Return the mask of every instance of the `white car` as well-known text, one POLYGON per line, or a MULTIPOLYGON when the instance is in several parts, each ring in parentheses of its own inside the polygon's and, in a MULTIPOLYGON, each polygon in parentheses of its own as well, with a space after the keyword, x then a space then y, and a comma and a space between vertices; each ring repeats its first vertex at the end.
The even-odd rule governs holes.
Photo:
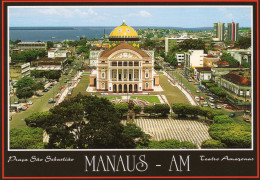
POLYGON ((201 99, 197 96, 195 96, 195 100, 199 102, 200 100, 201 99))
POLYGON ((210 102, 210 107, 214 109, 215 108, 215 104, 211 103, 210 102))
POLYGON ((223 104, 222 107, 224 107, 224 108, 229 104, 223 104))
POLYGON ((215 99, 212 97, 210 97, 209 100, 211 102, 215 102, 215 99))
POLYGON ((32 101, 29 101, 25 104, 30 105, 34 104, 33 103, 32 101))
POLYGON ((218 109, 221 109, 221 106, 220 105, 216 105, 217 110, 218 109))
POLYGON ((199 93, 201 91, 198 89, 197 88, 196 93, 199 93))

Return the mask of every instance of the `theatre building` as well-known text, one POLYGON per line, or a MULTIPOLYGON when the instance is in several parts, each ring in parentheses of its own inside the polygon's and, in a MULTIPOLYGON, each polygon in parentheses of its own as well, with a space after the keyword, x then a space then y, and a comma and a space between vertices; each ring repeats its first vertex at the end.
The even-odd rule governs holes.
POLYGON ((154 62, 153 51, 146 51, 139 48, 139 37, 136 31, 132 27, 128 26, 124 23, 120 26, 116 27, 109 35, 109 48, 99 53, 97 60, 97 66, 96 70, 93 70, 90 76, 90 87, 94 87, 98 91, 106 92, 111 93, 139 93, 152 91, 159 86, 159 77, 158 73, 154 69, 154 62))

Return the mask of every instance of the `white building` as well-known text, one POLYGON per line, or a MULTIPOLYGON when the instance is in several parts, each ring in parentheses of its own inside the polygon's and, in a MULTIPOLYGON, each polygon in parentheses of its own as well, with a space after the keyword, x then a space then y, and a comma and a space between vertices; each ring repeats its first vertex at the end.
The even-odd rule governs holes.
POLYGON ((101 51, 102 50, 90 50, 89 61, 89 66, 97 66, 97 62, 99 55, 101 51))
POLYGON ((185 61, 184 65, 185 69, 185 73, 187 76, 190 72, 190 68, 201 67, 203 67, 203 60, 204 56, 205 56, 208 54, 204 54, 204 50, 187 50, 189 51, 184 53, 185 55, 185 61))
POLYGON ((198 81, 207 80, 211 80, 211 76, 212 72, 210 67, 198 67, 194 68, 194 78, 198 80, 198 81))
POLYGON ((185 57, 184 59, 185 55, 184 53, 176 53, 175 56, 177 60, 178 64, 178 66, 181 66, 184 61, 185 57))
POLYGON ((251 48, 247 49, 234 49, 228 50, 228 53, 230 53, 232 57, 241 63, 243 62, 247 62, 251 64, 251 48))
POLYGON ((64 50, 60 50, 55 48, 51 48, 48 52, 48 58, 64 58, 65 57, 66 59, 68 51, 64 50))
POLYGON ((199 39, 197 38, 188 37, 187 34, 187 33, 182 34, 180 37, 165 37, 165 53, 167 54, 172 48, 176 46, 181 42, 182 42, 187 39, 199 39))

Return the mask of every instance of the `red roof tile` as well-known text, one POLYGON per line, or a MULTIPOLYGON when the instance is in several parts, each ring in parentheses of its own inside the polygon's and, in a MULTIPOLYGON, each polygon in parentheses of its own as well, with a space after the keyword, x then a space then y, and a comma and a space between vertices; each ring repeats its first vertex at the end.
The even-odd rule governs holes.
POLYGON ((251 80, 248 79, 242 76, 232 73, 229 73, 225 75, 224 74, 224 78, 236 84, 247 85, 251 85, 251 80))

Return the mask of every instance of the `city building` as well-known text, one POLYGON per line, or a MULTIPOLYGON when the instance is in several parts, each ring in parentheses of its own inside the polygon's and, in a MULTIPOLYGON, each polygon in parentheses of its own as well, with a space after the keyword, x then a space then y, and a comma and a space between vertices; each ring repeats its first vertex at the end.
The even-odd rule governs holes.
POLYGON ((185 57, 184 59, 185 54, 183 53, 176 53, 175 56, 177 60, 178 64, 178 68, 181 68, 182 67, 182 63, 184 63, 184 61, 185 57))
POLYGON ((165 37, 165 52, 166 54, 179 44, 181 42, 182 42, 187 39, 199 39, 197 38, 189 37, 188 38, 187 33, 182 34, 180 37, 165 37))
POLYGON ((227 95, 226 99, 234 106, 238 109, 251 109, 251 82, 250 78, 244 77, 244 75, 239 75, 232 72, 230 72, 227 74, 222 76, 220 82, 221 80, 221 87, 226 90, 227 95))
POLYGON ((89 61, 89 66, 96 66, 97 64, 98 57, 100 52, 102 51, 100 50, 90 50, 89 61))
POLYGON ((214 29, 215 37, 217 41, 224 41, 225 33, 225 23, 218 22, 220 23, 214 23, 214 29))
POLYGON ((16 49, 27 50, 46 50, 47 48, 47 43, 43 42, 19 42, 17 45, 16 49))
POLYGON ((220 57, 222 54, 222 52, 221 51, 209 50, 208 51, 209 56, 210 54, 216 56, 216 57, 220 57))
POLYGON ((231 56, 235 59, 240 62, 240 64, 243 62, 249 62, 247 63, 251 64, 251 48, 247 49, 233 49, 227 51, 231 54, 231 56))
POLYGON ((159 77, 158 73, 154 69, 154 51, 146 51, 139 48, 139 37, 136 31, 131 27, 126 25, 124 21, 122 25, 117 27, 110 33, 109 38, 109 49, 103 50, 97 54, 97 69, 92 71, 90 78, 90 87, 99 91, 111 93, 138 93, 154 91, 156 87, 159 87, 159 77))
POLYGON ((190 73, 190 68, 201 67, 203 67, 203 57, 207 55, 205 53, 204 55, 204 50, 187 50, 189 51, 184 53, 185 55, 184 67, 185 69, 185 75, 189 75, 190 73))
POLYGON ((211 69, 210 67, 197 67, 195 68, 194 69, 194 78, 199 81, 206 80, 211 80, 211 72, 212 74, 211 69))
POLYGON ((203 66, 206 67, 216 67, 217 66, 217 62, 221 59, 218 57, 213 56, 215 55, 210 54, 206 56, 204 56, 203 61, 203 66))
POLYGON ((32 61, 31 62, 31 70, 56 70, 63 71, 67 65, 68 62, 66 57, 50 58, 45 57, 40 59, 32 61))
POLYGON ((231 22, 233 23, 228 23, 227 38, 227 40, 233 41, 237 41, 239 37, 239 32, 238 34, 239 28, 239 23, 231 22))
POLYGON ((17 81, 22 78, 25 77, 31 76, 30 75, 30 64, 29 62, 27 63, 22 63, 14 64, 10 64, 9 69, 9 76, 10 74, 9 80, 12 81, 17 81))
POLYGON ((233 67, 229 67, 228 63, 227 62, 223 61, 219 61, 218 64, 220 63, 224 63, 222 65, 218 65, 218 67, 212 67, 211 69, 212 73, 211 80, 220 87, 220 78, 225 75, 232 71, 233 72, 242 72, 247 75, 247 77, 249 76, 250 72, 251 72, 249 68, 233 67), (225 64, 227 63, 227 65, 225 64))
POLYGON ((52 48, 48 50, 48 58, 56 58, 63 57, 64 58, 68 57, 68 51, 56 48, 52 48))

